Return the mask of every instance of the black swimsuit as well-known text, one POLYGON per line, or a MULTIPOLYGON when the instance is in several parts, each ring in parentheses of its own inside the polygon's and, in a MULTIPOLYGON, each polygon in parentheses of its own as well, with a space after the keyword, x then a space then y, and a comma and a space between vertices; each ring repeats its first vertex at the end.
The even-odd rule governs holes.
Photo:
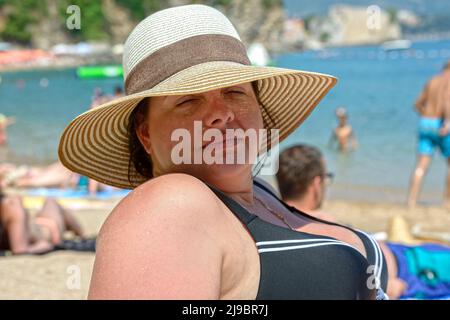
POLYGON ((238 203, 217 189, 210 187, 215 193, 246 227, 254 240, 260 257, 260 278, 259 287, 256 299, 384 299, 388 297, 384 294, 387 284, 387 267, 381 251, 377 243, 368 235, 360 231, 312 217, 288 205, 282 201, 266 187, 256 181, 255 185, 264 190, 283 204, 287 209, 296 214, 319 222, 346 228, 357 234, 363 243, 367 254, 367 259, 356 249, 348 244, 330 237, 316 235, 292 230, 269 223, 250 213, 238 203))

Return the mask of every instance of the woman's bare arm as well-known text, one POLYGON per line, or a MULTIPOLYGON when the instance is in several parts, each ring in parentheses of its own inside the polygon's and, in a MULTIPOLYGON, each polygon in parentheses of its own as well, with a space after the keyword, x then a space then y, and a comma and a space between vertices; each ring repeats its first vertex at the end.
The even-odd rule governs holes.
POLYGON ((381 241, 377 241, 385 257, 388 271, 388 280, 387 293, 390 299, 398 299, 407 288, 407 284, 402 280, 398 276, 398 268, 397 264, 396 259, 393 253, 385 243, 381 241))
POLYGON ((426 102, 428 98, 428 92, 430 84, 430 82, 428 82, 423 89, 420 95, 416 101, 415 106, 416 111, 421 115, 422 115, 426 102))
POLYGON ((219 299, 223 249, 217 240, 214 216, 219 209, 217 202, 208 188, 198 180, 190 176, 179 174, 173 174, 154 179, 137 188, 119 204, 105 223, 100 233, 89 295, 89 299, 219 299))

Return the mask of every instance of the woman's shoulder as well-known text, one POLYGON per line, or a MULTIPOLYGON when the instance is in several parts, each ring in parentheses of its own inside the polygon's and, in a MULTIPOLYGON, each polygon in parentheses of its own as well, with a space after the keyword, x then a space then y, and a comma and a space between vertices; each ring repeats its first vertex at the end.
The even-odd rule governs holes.
POLYGON ((127 198, 132 201, 138 201, 143 194, 145 198, 152 197, 155 201, 162 200, 170 201, 188 196, 192 197, 196 195, 203 196, 212 193, 207 185, 199 179, 191 175, 180 173, 173 173, 167 174, 152 179, 142 184, 132 191, 127 198))
POLYGON ((173 226, 202 221, 205 225, 209 221, 213 222, 212 218, 220 211, 220 207, 214 194, 207 185, 200 180, 190 175, 177 173, 164 175, 150 180, 139 186, 127 195, 114 209, 106 220, 101 233, 117 226, 123 230, 123 223, 126 222, 130 225, 137 224, 139 225, 146 224, 155 228, 161 228, 168 224, 173 226))
POLYGON ((217 298, 219 290, 221 264, 224 247, 217 214, 219 207, 212 195, 208 195, 208 188, 199 180, 186 175, 174 174, 154 179, 138 187, 119 203, 105 222, 98 237, 96 258, 90 296, 92 298, 103 298, 108 297, 119 298, 127 296, 151 298, 175 298, 179 296, 217 298), (142 284, 137 290, 134 284, 138 281, 142 284))

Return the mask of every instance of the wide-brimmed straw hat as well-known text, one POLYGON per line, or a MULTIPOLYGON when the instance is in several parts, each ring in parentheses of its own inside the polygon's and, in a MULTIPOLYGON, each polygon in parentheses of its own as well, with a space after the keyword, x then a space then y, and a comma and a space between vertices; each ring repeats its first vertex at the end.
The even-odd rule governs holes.
POLYGON ((114 100, 81 114, 68 125, 61 138, 58 152, 61 162, 69 169, 104 183, 123 188, 133 188, 148 179, 137 172, 129 158, 129 139, 127 130, 130 114, 140 101, 146 97, 199 93, 243 83, 257 81, 260 101, 264 106, 262 116, 267 129, 279 129, 279 142, 300 125, 329 90, 333 87, 337 80, 332 76, 310 72, 270 67, 251 66, 245 47, 231 22, 219 10, 203 5, 188 5, 167 9, 154 13, 138 24, 128 37, 124 47, 123 62, 126 96, 114 100))

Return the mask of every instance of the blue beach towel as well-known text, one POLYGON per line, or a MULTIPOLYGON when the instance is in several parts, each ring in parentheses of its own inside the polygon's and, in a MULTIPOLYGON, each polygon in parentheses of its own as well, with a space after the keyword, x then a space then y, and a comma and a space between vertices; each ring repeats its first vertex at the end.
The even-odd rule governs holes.
POLYGON ((47 188, 38 188, 27 191, 27 195, 34 196, 38 196, 60 198, 73 198, 92 199, 105 200, 123 197, 127 195, 131 190, 120 189, 110 190, 106 190, 97 192, 95 196, 91 196, 86 189, 69 189, 47 188))
POLYGON ((406 291, 401 298, 406 299, 410 298, 423 299, 448 299, 450 296, 450 247, 444 245, 432 244, 425 244, 418 246, 410 246, 393 243, 386 243, 394 254, 396 258, 398 266, 398 277, 405 281, 408 286, 406 291))

